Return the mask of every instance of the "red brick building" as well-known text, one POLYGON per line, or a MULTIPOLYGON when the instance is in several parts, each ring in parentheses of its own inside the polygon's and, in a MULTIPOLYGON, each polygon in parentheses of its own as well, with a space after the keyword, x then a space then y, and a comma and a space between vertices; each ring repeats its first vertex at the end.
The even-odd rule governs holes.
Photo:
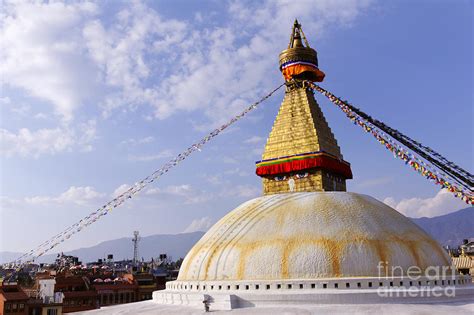
POLYGON ((28 307, 27 305, 29 298, 18 285, 14 284, 14 285, 5 284, 0 287, 0 314, 5 314, 28 315, 28 307))
POLYGON ((83 276, 67 275, 58 275, 55 279, 56 281, 54 291, 63 293, 63 313, 65 313, 91 310, 98 308, 97 294, 90 285, 88 278, 83 276))
POLYGON ((136 294, 138 287, 137 283, 123 282, 119 282, 117 281, 112 283, 95 283, 92 285, 97 293, 98 301, 100 306, 105 306, 119 304, 128 303, 137 301, 136 294))

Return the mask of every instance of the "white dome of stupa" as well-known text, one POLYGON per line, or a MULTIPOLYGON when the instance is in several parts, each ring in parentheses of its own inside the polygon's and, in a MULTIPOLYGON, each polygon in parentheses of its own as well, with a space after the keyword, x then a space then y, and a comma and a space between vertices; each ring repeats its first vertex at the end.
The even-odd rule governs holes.
POLYGON ((450 266, 449 258, 440 245, 409 219, 385 204, 369 196, 344 192, 305 192, 270 195, 263 196, 246 202, 227 214, 210 229, 185 257, 177 281, 277 280, 288 279, 305 279, 351 277, 375 277, 385 273, 385 268, 397 267, 395 272, 406 274, 408 268, 415 266, 423 271, 430 266, 450 266), (382 265, 382 270, 378 262, 387 262, 382 265))

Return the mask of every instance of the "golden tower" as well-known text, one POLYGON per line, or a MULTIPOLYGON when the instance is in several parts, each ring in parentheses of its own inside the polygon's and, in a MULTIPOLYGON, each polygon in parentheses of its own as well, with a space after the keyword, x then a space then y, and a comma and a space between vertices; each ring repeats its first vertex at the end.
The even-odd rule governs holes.
POLYGON ((271 194, 292 192, 331 191, 346 191, 345 179, 352 179, 350 164, 344 160, 336 140, 311 90, 305 81, 322 82, 325 75, 318 67, 317 52, 309 46, 300 24, 296 20, 293 27, 288 48, 280 54, 280 69, 286 81, 286 89, 284 98, 267 141, 261 161, 256 162, 256 174, 262 177, 264 195, 271 194))

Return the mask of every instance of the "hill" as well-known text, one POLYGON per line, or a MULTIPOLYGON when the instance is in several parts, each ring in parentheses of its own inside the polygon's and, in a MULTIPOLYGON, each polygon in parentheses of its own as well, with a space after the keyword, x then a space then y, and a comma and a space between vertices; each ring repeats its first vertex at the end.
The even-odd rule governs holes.
POLYGON ((445 246, 447 245, 455 247, 461 244, 463 239, 471 238, 474 237, 474 207, 469 207, 445 215, 429 218, 425 217, 419 218, 411 218, 411 220, 421 227, 442 245, 445 246))
MULTIPOLYGON (((191 248, 202 236, 205 232, 193 232, 190 233, 154 235, 142 237, 139 244, 139 258, 143 257, 146 260, 159 256, 159 254, 165 253, 175 260, 186 255, 191 248)), ((77 256, 83 263, 95 261, 99 258, 104 258, 108 254, 113 254, 115 260, 129 259, 133 259, 133 251, 132 238, 121 238, 113 240, 105 241, 91 247, 81 248, 67 252, 64 254, 77 256)), ((0 263, 8 262, 19 257, 22 253, 8 252, 0 252, 0 263)), ((58 254, 50 254, 40 258, 37 262, 53 262, 58 254)))

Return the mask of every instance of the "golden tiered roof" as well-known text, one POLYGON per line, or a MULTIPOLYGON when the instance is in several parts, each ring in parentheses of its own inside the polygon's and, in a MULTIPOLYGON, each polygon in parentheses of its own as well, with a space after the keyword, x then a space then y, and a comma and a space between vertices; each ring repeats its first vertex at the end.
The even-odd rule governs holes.
POLYGON ((336 140, 322 112, 313 95, 312 91, 303 87, 299 87, 292 85, 286 89, 285 96, 273 125, 273 127, 268 138, 262 158, 264 160, 310 152, 323 151, 328 153, 340 159, 343 158, 336 140))
MULTIPOLYGON (((288 79, 284 98, 267 141, 261 161, 257 162, 257 174, 263 178, 263 186, 264 194, 309 191, 346 191, 345 179, 351 178, 350 167, 348 163, 344 161, 338 144, 311 90, 303 80, 309 77, 304 71, 288 79)), ((307 47, 303 46, 300 35, 301 25, 296 21, 293 27, 289 48, 284 51, 280 55, 285 61, 280 60, 280 66, 286 62, 289 56, 298 62, 315 64, 317 71, 317 59, 305 61, 305 56, 310 55, 316 57, 316 51, 310 48, 315 54, 309 54, 304 50, 309 48, 305 38, 307 47), (303 55, 297 55, 300 50, 303 55)))

